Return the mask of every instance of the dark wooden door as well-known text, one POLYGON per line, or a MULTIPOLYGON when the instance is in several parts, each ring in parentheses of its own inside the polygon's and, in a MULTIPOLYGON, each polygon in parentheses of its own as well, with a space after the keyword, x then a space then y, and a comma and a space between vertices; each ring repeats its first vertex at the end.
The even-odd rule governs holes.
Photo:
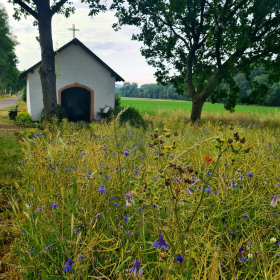
POLYGON ((61 104, 62 106, 65 110, 67 114, 70 121, 90 121, 90 104, 91 100, 90 96, 90 92, 86 89, 78 87, 72 87, 62 91, 61 96, 61 104))

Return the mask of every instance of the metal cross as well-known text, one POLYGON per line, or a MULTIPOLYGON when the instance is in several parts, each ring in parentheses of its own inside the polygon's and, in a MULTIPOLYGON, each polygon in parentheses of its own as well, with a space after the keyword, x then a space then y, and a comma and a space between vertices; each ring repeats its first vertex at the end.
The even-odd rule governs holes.
POLYGON ((75 29, 75 24, 71 25, 74 27, 72 28, 68 28, 69 31, 73 31, 73 40, 75 37, 75 31, 79 31, 79 29, 75 29))

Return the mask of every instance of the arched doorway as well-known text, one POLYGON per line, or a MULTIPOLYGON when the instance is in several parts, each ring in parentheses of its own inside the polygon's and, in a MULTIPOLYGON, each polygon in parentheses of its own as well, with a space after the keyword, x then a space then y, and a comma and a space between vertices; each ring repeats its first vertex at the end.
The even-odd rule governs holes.
POLYGON ((93 118, 93 90, 85 86, 76 83, 72 84, 63 88, 58 91, 58 102, 65 110, 67 114, 70 121, 91 121, 93 118))

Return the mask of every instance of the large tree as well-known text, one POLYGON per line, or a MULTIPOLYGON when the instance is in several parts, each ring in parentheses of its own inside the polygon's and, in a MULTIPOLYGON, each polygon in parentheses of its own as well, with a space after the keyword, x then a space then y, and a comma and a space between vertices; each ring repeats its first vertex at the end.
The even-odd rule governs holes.
MULTIPOLYGON (((66 17, 69 17, 71 13, 75 13, 75 9, 72 5, 73 3, 67 0, 7 0, 15 5, 14 10, 14 19, 20 20, 21 16, 25 16, 30 15, 34 17, 34 25, 38 25, 39 31, 39 40, 41 48, 41 66, 39 70, 43 94, 44 112, 44 121, 49 121, 53 116, 57 115, 56 79, 55 70, 55 57, 53 48, 52 31, 52 17, 57 13, 62 14, 66 17)), ((100 4, 101 0, 80 0, 80 2, 89 4, 90 9, 89 16, 97 15, 101 11, 105 11, 107 6, 100 4)))
POLYGON ((117 30, 124 25, 133 25, 140 28, 140 34, 133 35, 132 39, 140 41, 145 45, 141 48, 141 53, 147 60, 149 64, 158 69, 155 73, 157 81, 164 84, 172 83, 176 86, 178 94, 187 91, 192 100, 192 110, 190 120, 194 122, 200 119, 203 105, 206 99, 211 95, 215 95, 217 99, 227 97, 227 103, 225 107, 232 111, 237 101, 239 88, 233 78, 239 71, 245 73, 247 78, 250 79, 250 72, 256 67, 263 65, 266 70, 270 70, 269 80, 276 82, 280 77, 280 0, 114 0, 111 9, 116 9, 118 22, 112 26, 117 30), (226 87, 220 87, 221 83, 226 84, 226 87))
POLYGON ((15 52, 15 48, 17 44, 16 38, 11 34, 10 29, 8 23, 8 16, 6 11, 4 7, 0 5, 0 60, 0 93, 5 91, 7 84, 8 86, 8 81, 10 73, 15 67, 16 69, 17 58, 15 52))

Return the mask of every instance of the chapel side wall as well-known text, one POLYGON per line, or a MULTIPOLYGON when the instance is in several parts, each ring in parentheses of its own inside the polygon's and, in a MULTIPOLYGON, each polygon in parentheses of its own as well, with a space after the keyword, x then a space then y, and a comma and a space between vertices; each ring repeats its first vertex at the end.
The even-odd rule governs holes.
POLYGON ((86 86, 90 88, 94 91, 94 117, 96 118, 97 111, 98 113, 101 107, 109 106, 114 108, 115 102, 115 77, 111 76, 111 72, 106 68, 102 64, 96 60, 90 55, 82 48, 78 45, 71 45, 56 55, 55 59, 56 65, 57 81, 56 85, 58 90, 66 86, 76 83, 86 86), (62 67, 63 65, 67 65, 67 67, 62 67))
POLYGON ((30 109, 30 113, 33 121, 38 121, 40 116, 40 114, 43 109, 43 99, 41 83, 39 72, 39 67, 35 69, 33 73, 28 73, 29 87, 29 91, 30 109))
POLYGON ((26 89, 26 93, 27 109, 29 114, 31 115, 31 112, 30 99, 29 82, 30 83, 29 77, 30 77, 28 73, 27 75, 27 80, 26 78, 27 82, 26 89))

